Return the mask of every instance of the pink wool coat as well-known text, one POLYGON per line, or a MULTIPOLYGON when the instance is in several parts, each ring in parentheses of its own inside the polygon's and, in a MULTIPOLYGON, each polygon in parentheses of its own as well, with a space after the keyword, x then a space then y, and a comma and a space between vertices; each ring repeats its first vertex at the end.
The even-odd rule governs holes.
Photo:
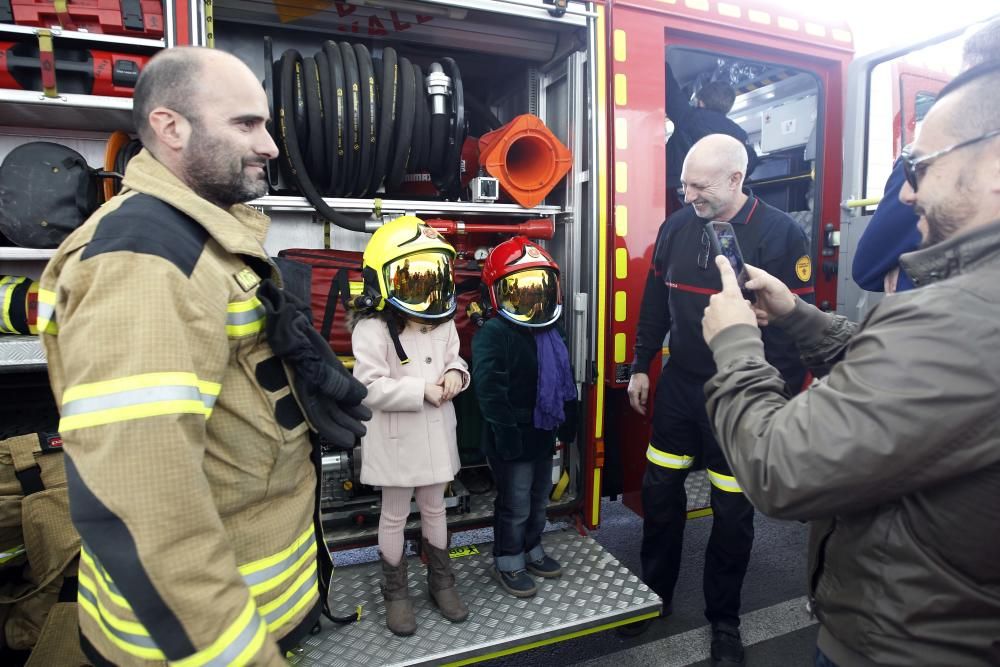
POLYGON ((463 377, 462 391, 468 387, 470 377, 467 364, 459 355, 459 337, 453 320, 436 327, 409 322, 399 336, 402 345, 410 360, 407 365, 400 364, 385 323, 379 319, 364 319, 357 323, 352 336, 352 345, 355 358, 354 376, 368 388, 368 394, 364 402, 374 413, 367 425, 367 434, 362 440, 362 483, 375 486, 415 487, 451 481, 460 468, 457 444, 455 408, 450 400, 437 407, 424 400, 425 383, 437 383, 447 370, 457 369, 463 377))

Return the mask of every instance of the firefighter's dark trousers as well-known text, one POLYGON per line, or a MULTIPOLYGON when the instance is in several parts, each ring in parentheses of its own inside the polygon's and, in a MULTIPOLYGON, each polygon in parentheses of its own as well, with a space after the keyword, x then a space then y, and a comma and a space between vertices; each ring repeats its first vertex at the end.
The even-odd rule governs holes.
POLYGON ((685 480, 696 458, 705 464, 711 484, 711 507, 713 511, 713 523, 705 557, 703 585, 706 604, 705 616, 711 623, 722 622, 738 625, 742 586, 753 542, 753 507, 739 488, 713 435, 707 416, 702 381, 671 368, 669 363, 659 381, 655 397, 652 438, 647 451, 647 462, 642 487, 644 521, 641 554, 642 578, 663 600, 665 609, 670 608, 680 566, 687 505, 685 480))

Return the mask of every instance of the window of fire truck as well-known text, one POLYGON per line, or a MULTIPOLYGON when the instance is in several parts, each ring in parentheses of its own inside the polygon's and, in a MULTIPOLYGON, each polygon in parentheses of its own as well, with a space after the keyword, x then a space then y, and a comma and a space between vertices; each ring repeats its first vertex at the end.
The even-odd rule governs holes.
POLYGON ((915 140, 923 119, 942 87, 960 71, 964 36, 960 36, 903 54, 895 58, 878 63, 869 73, 869 96, 865 148, 864 198, 879 198, 883 194, 885 183, 902 148, 915 140))
MULTIPOLYGON (((747 177, 747 184, 761 199, 791 215, 812 239, 817 223, 816 206, 819 180, 816 174, 817 158, 822 155, 821 86, 818 78, 810 72, 788 64, 736 58, 723 53, 668 46, 667 61, 688 102, 694 104, 695 93, 710 81, 722 81, 734 87, 736 96, 728 117, 743 129, 759 158, 757 166, 747 177)), ((673 124, 667 120, 667 140, 670 140, 673 124)), ((668 209, 672 205, 668 196, 668 209)))

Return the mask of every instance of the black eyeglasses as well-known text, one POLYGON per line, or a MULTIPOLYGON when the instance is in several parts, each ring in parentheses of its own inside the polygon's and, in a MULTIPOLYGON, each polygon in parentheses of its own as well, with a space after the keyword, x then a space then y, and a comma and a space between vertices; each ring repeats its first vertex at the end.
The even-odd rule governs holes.
POLYGON ((934 161, 953 151, 975 144, 1000 135, 1000 128, 986 133, 978 137, 955 144, 925 156, 914 158, 911 153, 911 147, 907 146, 901 151, 900 158, 902 162, 905 177, 907 182, 915 193, 918 189, 919 179, 934 161))

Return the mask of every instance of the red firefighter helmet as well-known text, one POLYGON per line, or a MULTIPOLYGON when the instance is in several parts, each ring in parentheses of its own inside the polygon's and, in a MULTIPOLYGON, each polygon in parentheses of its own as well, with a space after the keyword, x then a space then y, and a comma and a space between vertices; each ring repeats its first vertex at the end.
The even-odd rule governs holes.
POLYGON ((514 323, 525 327, 546 327, 557 321, 561 314, 562 304, 559 267, 545 250, 524 236, 517 236, 498 245, 491 250, 483 266, 482 280, 490 306, 499 314, 514 323))

